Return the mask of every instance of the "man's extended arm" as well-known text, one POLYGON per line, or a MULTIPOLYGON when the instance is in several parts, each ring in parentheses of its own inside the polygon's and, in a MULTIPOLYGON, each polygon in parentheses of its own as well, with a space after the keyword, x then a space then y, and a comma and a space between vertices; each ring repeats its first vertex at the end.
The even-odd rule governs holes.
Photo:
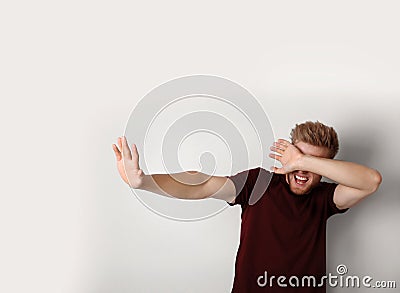
POLYGON ((271 154, 270 157, 274 158, 282 163, 282 168, 273 168, 274 172, 281 173, 289 173, 295 170, 299 170, 308 171, 328 178, 338 183, 334 193, 334 202, 338 208, 342 209, 352 207, 367 196, 375 192, 382 181, 382 177, 378 171, 356 163, 317 157, 303 154, 300 150, 289 142, 281 139, 273 145, 275 146, 270 149, 281 154, 279 155, 271 154))
POLYGON ((231 180, 223 176, 210 176, 201 172, 193 171, 184 172, 172 174, 157 174, 147 175, 139 168, 139 155, 135 144, 132 145, 132 152, 129 147, 125 137, 120 137, 118 140, 118 146, 113 143, 113 149, 115 153, 117 162, 117 168, 122 179, 132 188, 145 190, 162 195, 183 199, 202 199, 211 197, 231 202, 235 199, 235 186, 231 180))

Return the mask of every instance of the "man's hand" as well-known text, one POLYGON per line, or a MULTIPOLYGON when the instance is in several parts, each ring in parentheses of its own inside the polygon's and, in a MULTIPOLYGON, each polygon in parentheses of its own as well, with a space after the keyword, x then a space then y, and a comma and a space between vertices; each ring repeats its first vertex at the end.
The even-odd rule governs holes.
POLYGON ((126 137, 119 137, 117 142, 118 146, 114 143, 112 146, 115 153, 117 165, 118 170, 121 177, 125 182, 133 188, 138 188, 142 185, 144 176, 143 170, 140 169, 139 164, 139 155, 135 144, 132 145, 132 153, 129 147, 127 142, 126 137))
POLYGON ((272 171, 279 174, 286 174, 298 170, 298 163, 304 154, 295 146, 288 141, 283 139, 277 139, 279 140, 272 145, 269 150, 279 154, 270 153, 268 156, 280 162, 282 166, 281 168, 271 167, 272 171))

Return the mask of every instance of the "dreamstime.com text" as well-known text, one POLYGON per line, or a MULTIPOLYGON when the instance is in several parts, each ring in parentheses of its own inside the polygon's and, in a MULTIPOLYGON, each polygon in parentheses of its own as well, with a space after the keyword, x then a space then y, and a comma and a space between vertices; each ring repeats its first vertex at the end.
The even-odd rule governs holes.
POLYGON ((337 275, 330 273, 319 278, 312 276, 301 276, 303 277, 293 276, 287 277, 282 275, 278 276, 273 275, 269 276, 266 270, 263 275, 258 276, 257 281, 258 286, 263 287, 276 287, 274 286, 283 287, 321 287, 325 285, 330 287, 337 288, 335 287, 344 288, 396 288, 396 281, 381 281, 383 280, 375 281, 371 276, 359 276, 347 275, 348 271, 346 265, 341 264, 336 267, 337 275))

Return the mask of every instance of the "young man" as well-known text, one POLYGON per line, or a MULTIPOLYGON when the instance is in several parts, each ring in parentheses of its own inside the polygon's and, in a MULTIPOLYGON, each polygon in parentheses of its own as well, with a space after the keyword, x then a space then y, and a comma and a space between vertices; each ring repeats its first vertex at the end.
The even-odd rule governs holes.
POLYGON ((307 122, 295 126, 291 133, 291 142, 280 139, 272 145, 270 157, 280 162, 282 167, 274 167, 271 172, 259 167, 243 171, 231 176, 211 176, 193 171, 171 174, 144 175, 139 166, 139 159, 136 145, 132 145, 132 153, 125 138, 118 138, 118 145, 113 145, 119 172, 123 180, 133 188, 143 189, 163 195, 186 199, 201 199, 212 197, 226 201, 230 205, 241 204, 242 216, 240 241, 235 266, 235 276, 232 292, 326 292, 326 282, 324 278, 326 263, 326 221, 332 215, 342 213, 376 191, 382 180, 378 171, 358 164, 333 159, 338 151, 338 138, 334 129, 319 122, 307 122), (248 204, 252 194, 260 199, 253 204, 248 204), (322 176, 329 178, 336 183, 320 182, 322 176))

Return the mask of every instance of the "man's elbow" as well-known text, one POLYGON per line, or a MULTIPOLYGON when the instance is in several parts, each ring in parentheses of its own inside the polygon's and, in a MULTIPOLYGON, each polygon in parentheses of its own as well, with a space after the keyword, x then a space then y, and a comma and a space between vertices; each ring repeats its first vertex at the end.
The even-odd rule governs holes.
POLYGON ((372 174, 371 175, 371 183, 370 194, 375 193, 378 189, 382 181, 382 177, 380 173, 376 170, 373 170, 372 174))

